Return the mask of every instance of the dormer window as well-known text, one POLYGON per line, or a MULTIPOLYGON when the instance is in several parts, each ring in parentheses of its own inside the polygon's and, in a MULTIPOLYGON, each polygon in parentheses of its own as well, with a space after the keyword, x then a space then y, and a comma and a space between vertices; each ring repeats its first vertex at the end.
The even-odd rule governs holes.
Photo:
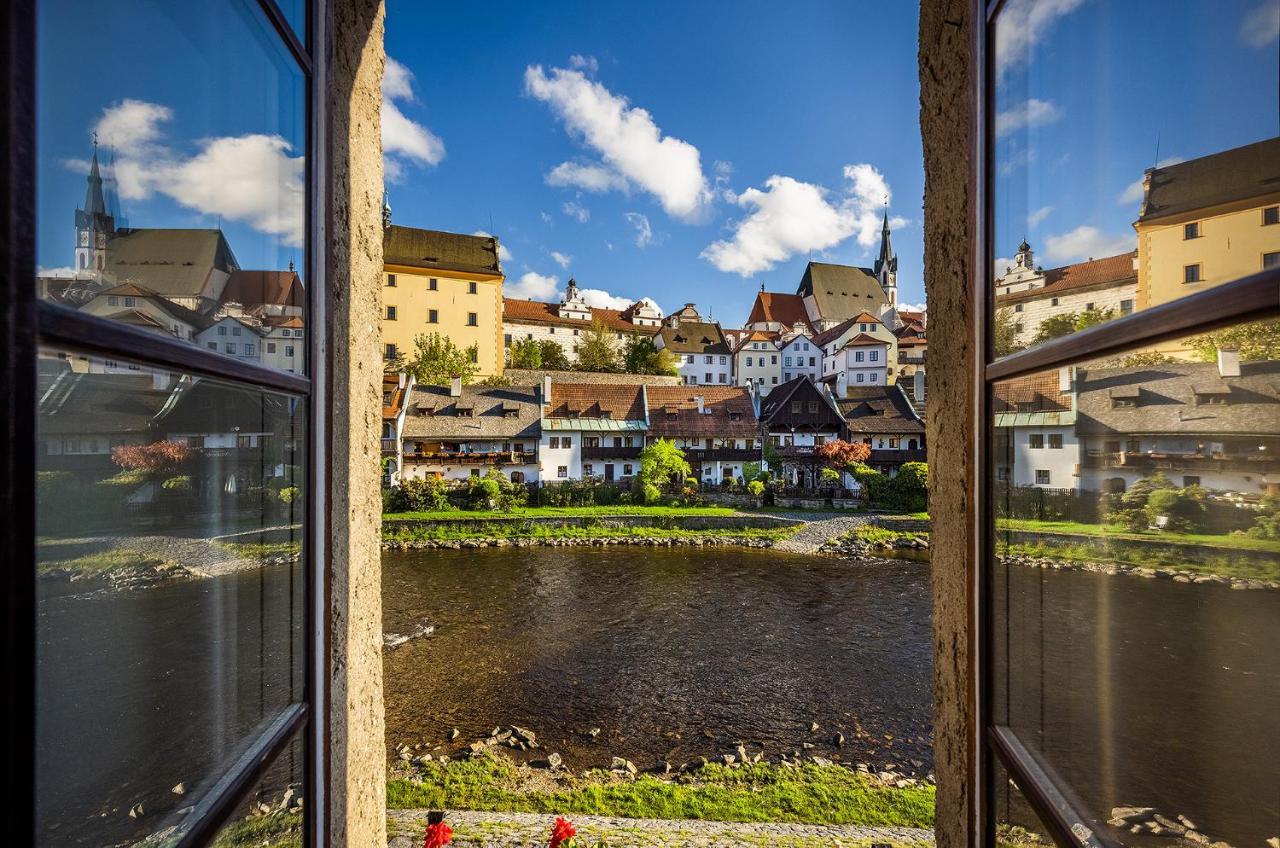
POLYGON ((729 417, 730 421, 740 421, 742 416, 741 412, 733 411, 729 411, 729 417))

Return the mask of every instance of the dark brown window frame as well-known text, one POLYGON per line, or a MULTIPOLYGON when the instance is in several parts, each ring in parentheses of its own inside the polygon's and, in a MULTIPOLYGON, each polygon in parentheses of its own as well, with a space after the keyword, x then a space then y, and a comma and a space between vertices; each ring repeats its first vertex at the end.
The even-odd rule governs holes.
POLYGON ((307 321, 312 330, 306 341, 307 375, 282 372, 222 356, 189 343, 122 325, 37 299, 35 284, 36 0, 16 0, 5 5, 3 59, 7 90, 0 102, 0 132, 5 156, 0 164, 0 415, 8 445, 0 454, 0 501, 9 525, 0 537, 0 559, 14 567, 4 568, 3 670, 11 684, 5 699, 10 719, 2 730, 6 753, 4 771, 9 810, 0 829, 11 845, 35 843, 36 627, 35 617, 36 475, 36 370, 40 344, 62 345, 158 367, 229 380, 249 388, 286 393, 305 399, 308 411, 306 522, 304 550, 304 683, 302 700, 286 706, 254 737, 247 739, 243 754, 217 780, 195 810, 177 848, 208 845, 283 752, 295 741, 304 741, 304 843, 327 845, 326 774, 327 624, 327 456, 328 452, 326 275, 328 256, 324 236, 326 167, 325 56, 330 9, 328 0, 306 0, 303 34, 296 33, 275 0, 255 0, 304 77, 306 147, 307 321))
POLYGON ((977 398, 973 466, 977 471, 977 509, 973 511, 971 531, 975 544, 976 573, 970 584, 970 623, 975 629, 968 690, 976 696, 974 719, 977 738, 969 773, 978 778, 973 807, 980 830, 974 835, 980 845, 995 845, 995 808, 992 802, 997 763, 1004 768, 1057 844, 1073 848, 1111 848, 1116 843, 1078 823, 1086 820, 1069 787, 1060 784, 1010 727, 992 723, 995 679, 991 672, 995 632, 991 603, 995 574, 990 565, 996 546, 993 493, 996 474, 990 463, 989 448, 994 442, 992 385, 998 381, 1123 353, 1153 344, 1246 321, 1280 317, 1280 268, 1268 270, 1118 318, 1077 333, 997 359, 994 350, 994 303, 988 282, 994 279, 995 136, 994 129, 994 26, 1005 0, 971 0, 972 19, 982 23, 973 28, 972 50, 974 120, 972 185, 978 188, 973 211, 975 279, 970 283, 980 321, 975 329, 977 355, 973 386, 977 398))

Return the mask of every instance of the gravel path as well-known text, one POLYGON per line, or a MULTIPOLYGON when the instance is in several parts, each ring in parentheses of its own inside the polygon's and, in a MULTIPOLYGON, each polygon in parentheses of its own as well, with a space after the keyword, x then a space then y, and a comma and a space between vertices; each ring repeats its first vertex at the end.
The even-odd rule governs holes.
POLYGON ((863 516, 834 514, 797 513, 777 513, 782 517, 798 519, 806 522, 806 526, 790 538, 773 545, 773 550, 791 553, 816 553, 823 544, 852 530, 859 525, 867 523, 867 519, 863 516))
MULTIPOLYGON (((732 846, 758 846, 762 848, 853 848, 865 848, 872 841, 904 845, 933 846, 934 832, 929 829, 777 823, 747 823, 689 820, 634 819, 580 815, 570 816, 577 831, 577 841, 589 844, 602 837, 613 848, 673 848, 677 846, 696 846, 700 848, 728 848, 732 846)), ((453 846, 483 846, 487 848, 510 848, 545 845, 556 816, 549 814, 495 812, 449 811, 446 820, 454 830, 453 846)), ((427 810, 389 810, 389 848, 419 848, 425 830, 427 810)))

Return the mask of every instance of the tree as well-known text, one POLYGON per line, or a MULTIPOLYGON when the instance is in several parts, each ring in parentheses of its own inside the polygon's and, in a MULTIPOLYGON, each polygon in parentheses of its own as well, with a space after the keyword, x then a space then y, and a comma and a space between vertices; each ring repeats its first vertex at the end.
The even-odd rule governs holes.
POLYGON ((682 481, 691 474, 691 467, 684 457, 684 453, 671 441, 664 439, 659 439, 644 448, 640 455, 640 468, 636 479, 641 486, 650 485, 660 489, 670 484, 673 479, 682 481))
POLYGON ((172 441, 159 441, 146 445, 119 445, 111 449, 112 461, 127 471, 136 471, 148 474, 160 474, 167 475, 178 468, 190 458, 191 450, 186 442, 172 441))
POLYGON ((594 322, 582 338, 578 348, 577 370, 596 372, 616 372, 620 370, 620 362, 614 340, 614 333, 600 320, 594 322))
POLYGON ((448 337, 438 333, 415 336, 415 355, 406 367, 418 383, 429 385, 445 385, 454 377, 461 377, 464 384, 469 384, 479 371, 476 361, 479 346, 473 345, 465 350, 461 349, 448 337))
POLYGON ((657 348, 651 338, 645 336, 633 335, 627 340, 623 357, 625 370, 629 373, 677 376, 679 372, 676 358, 669 350, 657 348))
POLYGON ((994 315, 993 337, 996 356, 1005 356, 1023 348, 1017 341, 1019 326, 1014 317, 1013 311, 1007 307, 998 309, 994 315))
POLYGON ((1114 310, 1093 308, 1077 313, 1061 313, 1045 319, 1039 326, 1032 343, 1037 344, 1084 330, 1115 318, 1114 310))
POLYGON ((538 341, 531 339, 515 340, 509 348, 509 367, 519 369, 541 369, 543 361, 542 346, 538 341))
POLYGON ((1280 359, 1280 321, 1269 320, 1243 324, 1212 333, 1192 338, 1188 343, 1197 356, 1204 361, 1216 361, 1218 347, 1237 348, 1242 361, 1251 361, 1280 359))
POLYGON ((559 343, 549 339, 538 342, 541 352, 541 368, 549 370, 567 370, 571 369, 571 364, 559 343))
POLYGON ((863 443, 853 443, 837 439, 818 446, 815 450, 815 454, 823 460, 829 468, 838 471, 844 471, 856 463, 864 462, 870 455, 870 447, 863 443))

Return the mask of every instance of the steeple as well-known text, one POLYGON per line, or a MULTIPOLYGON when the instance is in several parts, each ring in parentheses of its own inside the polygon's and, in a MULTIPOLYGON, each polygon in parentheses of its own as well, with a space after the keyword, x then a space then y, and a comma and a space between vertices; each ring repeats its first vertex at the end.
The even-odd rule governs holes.
POLYGON ((382 224, 385 229, 389 229, 392 224, 392 212, 389 200, 389 192, 384 189, 384 193, 382 211, 382 224))
POLYGON ((881 237, 881 243, 879 255, 874 264, 874 274, 878 279, 888 298, 890 306, 896 309, 896 281, 897 259, 892 247, 889 221, 886 204, 884 212, 881 237))
POLYGON ((100 171, 98 155, 96 133, 95 135, 90 172, 88 178, 88 185, 83 210, 88 215, 106 215, 106 208, 103 193, 103 181, 100 171))
POLYGON ((107 242, 115 236, 115 219, 108 211, 103 192, 103 179, 99 165, 97 137, 94 133, 93 148, 84 204, 82 208, 76 210, 75 219, 77 233, 76 254, 76 271, 99 273, 106 269, 107 242))

